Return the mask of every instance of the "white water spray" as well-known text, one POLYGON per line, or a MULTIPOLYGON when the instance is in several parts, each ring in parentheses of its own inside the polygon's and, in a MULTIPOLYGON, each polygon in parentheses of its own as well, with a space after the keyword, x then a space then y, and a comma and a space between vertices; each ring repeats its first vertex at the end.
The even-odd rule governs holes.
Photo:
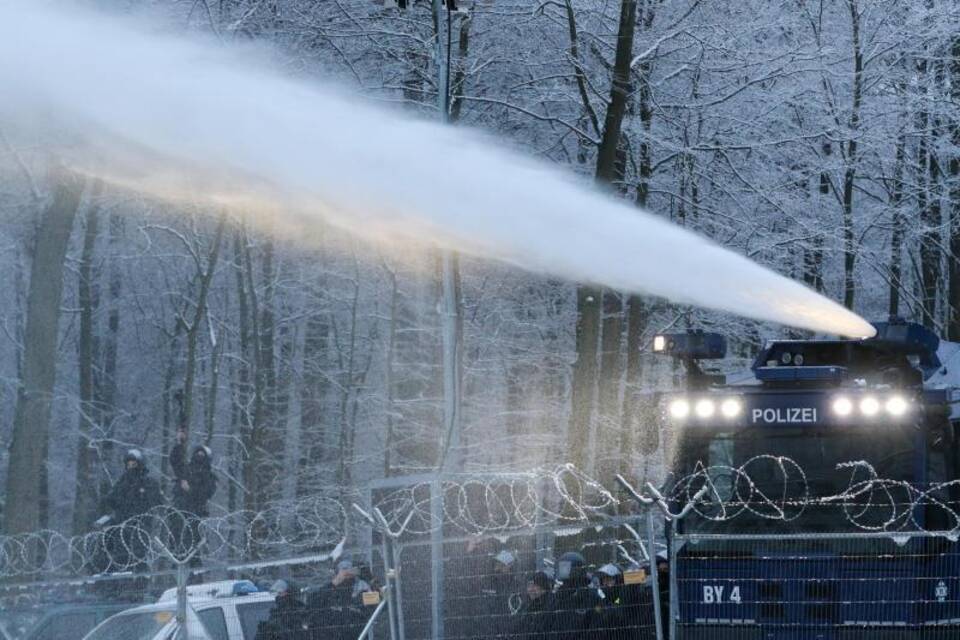
POLYGON ((686 230, 578 185, 555 170, 492 145, 463 130, 420 122, 349 99, 341 92, 293 80, 250 63, 241 52, 220 46, 160 35, 105 16, 79 13, 29 0, 0 0, 0 127, 55 132, 65 143, 57 151, 83 170, 155 195, 239 204, 263 213, 274 210, 283 222, 302 224, 322 219, 378 241, 425 237, 443 246, 512 263, 531 270, 798 327, 856 337, 873 335, 874 329, 857 315, 804 287, 686 230))

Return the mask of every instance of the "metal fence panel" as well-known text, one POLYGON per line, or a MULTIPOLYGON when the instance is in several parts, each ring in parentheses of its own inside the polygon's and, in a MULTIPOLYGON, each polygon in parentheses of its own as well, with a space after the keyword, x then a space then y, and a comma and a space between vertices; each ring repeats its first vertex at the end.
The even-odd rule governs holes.
MULTIPOLYGON (((636 536, 619 524, 509 532, 493 536, 447 537, 442 542, 442 637, 451 640, 473 640, 483 638, 526 640, 573 640, 577 638, 655 638, 653 595, 641 546, 636 536), (558 585, 558 560, 568 551, 583 555, 582 582, 575 588, 558 585), (616 566, 620 572, 605 589, 601 584, 602 567, 616 566), (549 585, 542 576, 532 579, 539 570, 549 577, 549 585), (548 591, 544 594, 532 586, 538 583, 548 591), (630 584, 624 584, 624 570, 630 584)), ((434 582, 432 542, 426 540, 402 544, 400 565, 406 640, 429 640, 435 628, 432 621, 434 582)))
POLYGON ((760 638, 813 639, 935 638, 960 637, 960 551, 956 537, 925 532, 912 534, 872 533, 788 535, 679 535, 674 538, 672 572, 676 591, 672 613, 677 639, 709 638, 713 640, 760 638))

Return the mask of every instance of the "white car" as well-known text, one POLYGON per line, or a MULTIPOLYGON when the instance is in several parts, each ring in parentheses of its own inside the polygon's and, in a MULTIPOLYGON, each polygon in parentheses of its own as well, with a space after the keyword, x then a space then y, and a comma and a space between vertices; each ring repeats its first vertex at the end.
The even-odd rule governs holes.
MULTIPOLYGON (((242 588, 238 590, 235 585, 254 585, 245 581, 228 581, 201 585, 192 585, 188 590, 187 625, 187 640, 254 640, 260 622, 267 619, 274 604, 275 596, 268 592, 251 592, 242 588), (239 591, 245 595, 233 595, 239 591)), ((112 616, 91 631, 83 640, 171 640, 176 637, 177 628, 176 613, 176 589, 171 589, 164 593, 156 604, 143 605, 112 616)))

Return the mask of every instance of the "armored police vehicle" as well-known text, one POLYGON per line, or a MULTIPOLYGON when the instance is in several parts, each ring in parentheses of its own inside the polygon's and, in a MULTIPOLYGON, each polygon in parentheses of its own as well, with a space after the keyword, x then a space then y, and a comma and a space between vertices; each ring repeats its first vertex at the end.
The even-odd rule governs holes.
POLYGON ((671 554, 671 638, 828 640, 853 639, 960 638, 960 581, 958 451, 957 383, 960 379, 960 345, 944 342, 924 327, 894 319, 876 324, 877 336, 860 340, 784 340, 767 344, 745 376, 706 370, 706 361, 725 358, 726 344, 722 336, 697 332, 656 336, 653 350, 682 360, 688 370, 684 388, 659 395, 659 406, 670 438, 671 499, 678 510, 699 495, 692 513, 667 527, 671 554))

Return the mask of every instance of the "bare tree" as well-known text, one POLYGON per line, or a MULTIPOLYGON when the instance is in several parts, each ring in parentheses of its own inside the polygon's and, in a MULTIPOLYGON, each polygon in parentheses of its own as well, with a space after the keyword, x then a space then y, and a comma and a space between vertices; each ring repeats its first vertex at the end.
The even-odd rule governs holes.
POLYGON ((23 373, 18 392, 6 486, 4 531, 11 534, 36 530, 45 514, 41 513, 42 489, 47 471, 46 455, 52 402, 57 369, 56 360, 64 263, 75 216, 79 209, 85 181, 76 174, 57 167, 52 173, 54 183, 52 200, 40 216, 32 260, 24 340, 23 373))

